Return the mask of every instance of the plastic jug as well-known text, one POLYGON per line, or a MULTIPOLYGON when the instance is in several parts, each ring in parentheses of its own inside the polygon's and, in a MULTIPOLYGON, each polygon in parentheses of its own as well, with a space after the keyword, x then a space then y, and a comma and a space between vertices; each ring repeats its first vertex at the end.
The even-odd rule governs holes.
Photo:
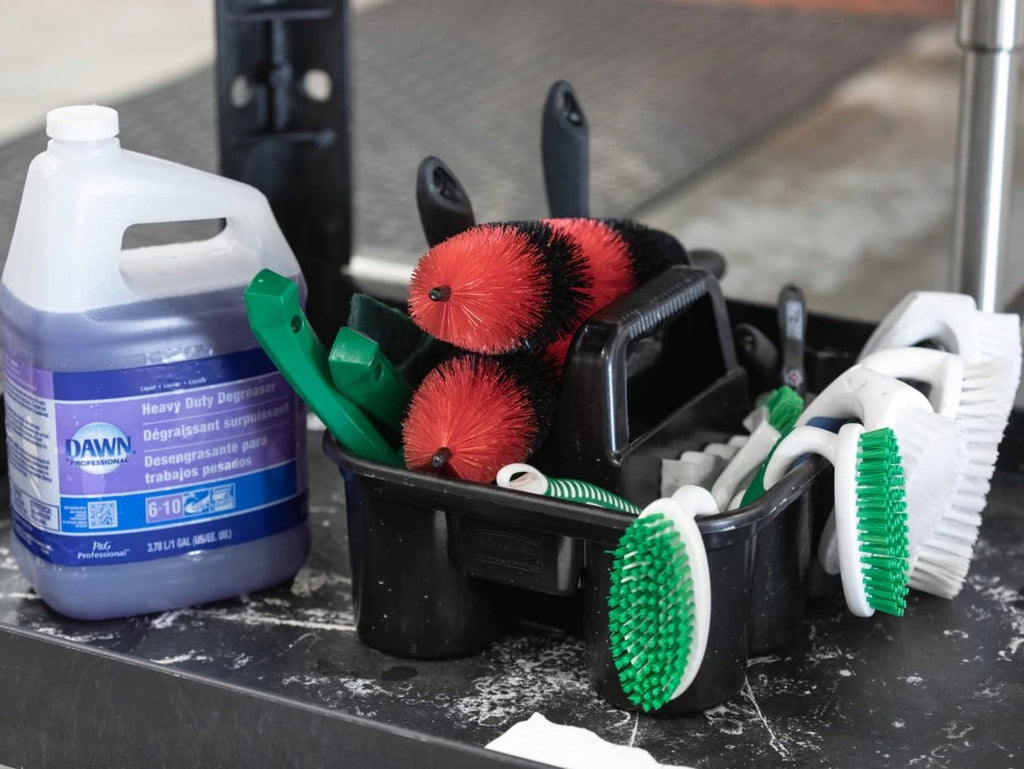
POLYGON ((166 610, 221 599, 281 582, 297 572, 309 550, 304 407, 252 337, 243 302, 243 287, 265 266, 301 282, 299 267, 262 194, 251 186, 120 148, 117 111, 93 105, 60 108, 47 114, 48 147, 31 162, 0 290, 12 516, 12 549, 24 574, 47 605, 71 618, 96 619, 166 610), (131 224, 214 219, 226 219, 226 228, 209 240, 122 250, 122 234, 131 224))

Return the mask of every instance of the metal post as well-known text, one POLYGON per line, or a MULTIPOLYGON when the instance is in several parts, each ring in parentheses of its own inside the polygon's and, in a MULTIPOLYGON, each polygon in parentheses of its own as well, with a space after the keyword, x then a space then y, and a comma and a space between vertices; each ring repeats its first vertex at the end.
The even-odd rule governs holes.
POLYGON ((955 289, 974 296, 980 309, 994 311, 998 302, 999 270, 1007 249, 1017 88, 1017 52, 1024 39, 1024 11, 1021 0, 961 0, 958 8, 957 43, 964 52, 955 186, 951 282, 955 289))

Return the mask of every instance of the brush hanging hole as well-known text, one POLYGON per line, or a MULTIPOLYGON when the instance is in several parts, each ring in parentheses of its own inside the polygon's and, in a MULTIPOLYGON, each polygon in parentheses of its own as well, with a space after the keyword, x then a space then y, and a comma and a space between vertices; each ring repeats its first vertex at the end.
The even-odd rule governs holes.
POLYGON ((569 90, 562 93, 562 108, 566 118, 569 123, 576 126, 582 125, 583 121, 582 113, 574 96, 569 90))
POLYGON ((372 373, 372 377, 374 381, 379 381, 383 374, 383 368, 382 364, 378 363, 373 367, 372 373))
POLYGON ((245 75, 239 74, 231 81, 229 88, 229 100, 232 106, 237 109, 242 109, 247 106, 252 101, 253 95, 253 90, 250 81, 245 75))
POLYGON ((291 329, 293 333, 298 333, 302 330, 303 326, 303 320, 301 315, 294 315, 291 320, 290 325, 291 329))
POLYGON ((312 100, 318 102, 326 102, 330 99, 333 87, 332 79, 328 73, 319 69, 311 69, 305 73, 302 79, 302 88, 305 94, 312 100))
POLYGON ((442 167, 434 167, 432 175, 432 183, 436 192, 443 197, 451 201, 458 201, 460 197, 458 194, 458 189, 453 178, 442 167))

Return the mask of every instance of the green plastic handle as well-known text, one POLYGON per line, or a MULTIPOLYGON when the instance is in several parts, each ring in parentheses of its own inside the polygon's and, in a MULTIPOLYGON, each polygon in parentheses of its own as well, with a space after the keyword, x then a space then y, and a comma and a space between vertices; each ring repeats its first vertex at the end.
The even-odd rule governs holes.
POLYGON ((342 395, 348 398, 363 410, 383 423, 399 431, 411 393, 406 381, 381 351, 377 342, 353 328, 346 326, 339 330, 328 357, 329 368, 334 385, 342 395))
POLYGON ((321 419, 340 445, 362 458, 393 465, 403 465, 401 455, 392 448, 358 407, 335 390, 330 380, 326 351, 310 326, 300 307, 298 287, 294 282, 268 269, 263 269, 252 280, 243 295, 252 331, 263 349, 302 399, 321 419))

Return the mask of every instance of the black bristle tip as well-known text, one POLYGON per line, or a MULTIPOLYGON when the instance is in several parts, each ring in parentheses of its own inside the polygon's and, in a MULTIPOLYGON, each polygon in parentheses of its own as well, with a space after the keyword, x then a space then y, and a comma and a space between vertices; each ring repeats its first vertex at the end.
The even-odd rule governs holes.
POLYGON ((442 285, 444 286, 436 286, 430 289, 428 296, 430 300, 437 302, 449 300, 452 294, 450 286, 442 285))
POLYGON ((635 280, 638 285, 648 281, 673 265, 691 265, 691 260, 682 244, 671 234, 628 220, 617 220, 607 219, 602 221, 617 233, 626 244, 635 280))
POLYGON ((529 239, 531 245, 541 257, 544 269, 551 279, 550 289, 546 298, 542 325, 522 341, 524 345, 539 349, 546 346, 564 334, 574 331, 584 319, 587 306, 587 297, 592 286, 592 277, 587 256, 572 238, 555 230, 543 221, 512 222, 508 224, 529 239))

